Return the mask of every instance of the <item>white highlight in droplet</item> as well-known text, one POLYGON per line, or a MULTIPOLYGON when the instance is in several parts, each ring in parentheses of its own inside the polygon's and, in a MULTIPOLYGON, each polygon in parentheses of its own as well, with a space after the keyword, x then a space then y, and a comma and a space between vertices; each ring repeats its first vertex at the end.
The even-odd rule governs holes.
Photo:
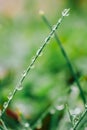
POLYGON ((68 9, 64 9, 63 13, 62 11, 62 16, 69 16, 69 14, 70 8, 68 9))

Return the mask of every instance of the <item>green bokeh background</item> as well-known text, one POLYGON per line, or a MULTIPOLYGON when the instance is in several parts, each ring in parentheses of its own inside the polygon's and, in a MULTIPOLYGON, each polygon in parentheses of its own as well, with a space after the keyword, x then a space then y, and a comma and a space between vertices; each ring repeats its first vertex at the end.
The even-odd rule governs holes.
MULTIPOLYGON (((72 63, 77 74, 83 89, 85 97, 87 97, 87 91, 86 87, 87 83, 87 46, 86 42, 87 42, 86 38, 87 32, 87 1, 85 0, 81 1, 81 0, 74 1, 76 0, 43 0, 45 1, 37 0, 17 0, 19 1, 11 0, 7 1, 0 0, 0 60, 0 104, 1 110, 4 102, 7 101, 7 97, 9 94, 15 87, 24 71, 27 68, 36 52, 42 44, 44 40, 48 35, 50 31, 46 24, 44 22, 39 14, 39 11, 42 10, 44 11, 45 15, 53 26, 61 16, 61 12, 66 8, 70 8, 70 15, 64 19, 57 31, 57 33, 72 63)), ((8 109, 10 110, 18 116, 18 121, 11 117, 5 113, 3 117, 5 121, 8 128, 16 130, 24 129, 22 126, 26 121, 32 124, 36 122, 35 121, 47 107, 51 103, 53 109, 55 105, 69 104, 69 108, 72 109, 78 108, 82 111, 84 108, 78 89, 76 85, 64 58, 59 47, 56 42, 55 38, 53 37, 50 42, 43 51, 42 56, 38 58, 33 69, 30 72, 23 83, 23 89, 17 92, 10 105, 8 109)), ((67 130, 71 125, 69 121, 69 117, 67 116, 65 117, 66 113, 65 110, 59 111, 54 115, 50 115, 49 128, 43 128, 43 130, 67 130)), ((43 125, 47 125, 44 122, 43 125)))

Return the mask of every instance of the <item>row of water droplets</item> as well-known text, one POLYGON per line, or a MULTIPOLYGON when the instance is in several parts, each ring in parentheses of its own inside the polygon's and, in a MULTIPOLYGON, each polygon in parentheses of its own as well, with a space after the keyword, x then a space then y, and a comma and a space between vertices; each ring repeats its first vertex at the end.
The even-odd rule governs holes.
POLYGON ((3 105, 3 109, 4 110, 0 111, 0 115, 1 117, 6 110, 9 104, 13 98, 16 92, 22 90, 23 88, 22 84, 27 75, 32 68, 34 68, 34 64, 38 57, 42 55, 42 52, 45 47, 49 42, 50 40, 54 35, 53 35, 59 26, 62 21, 63 17, 70 15, 69 14, 69 10, 71 9, 65 9, 62 13, 62 17, 58 20, 57 24, 53 26, 52 30, 48 36, 48 37, 45 38, 44 43, 38 50, 36 53, 37 54, 33 57, 35 58, 32 58, 31 64, 29 66, 25 72, 24 70, 24 74, 23 72, 22 77, 19 83, 15 88, 14 91, 9 93, 8 100, 6 103, 5 101, 3 105))

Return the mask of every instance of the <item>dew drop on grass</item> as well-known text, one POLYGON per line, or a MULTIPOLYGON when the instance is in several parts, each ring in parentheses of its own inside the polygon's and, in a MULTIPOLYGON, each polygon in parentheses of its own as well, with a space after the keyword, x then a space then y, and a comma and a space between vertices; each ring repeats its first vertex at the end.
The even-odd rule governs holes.
POLYGON ((23 87, 21 83, 20 85, 17 86, 17 90, 20 91, 24 88, 23 87))
POLYGON ((36 57, 32 57, 31 61, 34 62, 35 58, 36 57))
POLYGON ((53 30, 54 32, 57 28, 57 26, 55 25, 53 25, 53 30))
POLYGON ((62 19, 61 17, 58 22, 61 23, 62 19))
POLYGON ((76 124, 79 120, 79 118, 77 116, 74 120, 74 124, 76 124))
POLYGON ((69 10, 71 9, 64 9, 63 13, 62 11, 62 16, 69 16, 69 10))
POLYGON ((26 71, 23 72, 23 77, 27 76, 26 75, 26 71))
POLYGON ((13 96, 13 93, 11 91, 8 96, 8 99, 11 100, 13 96))
POLYGON ((50 39, 50 37, 46 37, 48 38, 45 38, 45 43, 48 44, 50 39))
POLYGON ((39 56, 41 52, 41 48, 39 48, 36 53, 37 56, 39 56))
POLYGON ((7 108, 8 104, 8 102, 4 102, 3 107, 4 109, 7 108))
POLYGON ((36 128, 39 129, 42 127, 42 122, 43 121, 39 120, 36 125, 36 128))

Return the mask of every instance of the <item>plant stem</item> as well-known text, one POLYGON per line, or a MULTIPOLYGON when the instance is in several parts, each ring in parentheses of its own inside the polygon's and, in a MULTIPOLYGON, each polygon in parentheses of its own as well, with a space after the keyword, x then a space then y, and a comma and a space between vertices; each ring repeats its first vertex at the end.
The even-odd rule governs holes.
POLYGON ((48 36, 49 37, 46 37, 43 44, 38 50, 36 53, 36 54, 32 60, 30 64, 23 75, 22 76, 20 80, 18 85, 14 88, 12 95, 12 97, 8 99, 9 100, 5 103, 8 103, 5 105, 7 106, 3 108, 2 112, 0 117, 2 117, 7 108, 15 95, 18 90, 19 90, 20 86, 20 84, 21 86, 23 82, 25 78, 26 78, 32 67, 36 61, 37 59, 40 55, 43 50, 50 40, 54 34, 56 30, 57 30, 63 19, 67 14, 69 10, 70 9, 65 9, 67 10, 64 10, 62 15, 60 19, 57 21, 56 26, 55 24, 52 30, 51 28, 51 31, 48 36))
POLYGON ((49 107, 48 105, 39 117, 38 117, 34 123, 30 125, 30 126, 32 130, 36 128, 38 122, 41 121, 42 123, 43 120, 50 111, 50 110, 52 106, 52 104, 49 104, 49 107))
POLYGON ((4 130, 8 130, 3 120, 1 119, 0 118, 1 124, 2 122, 3 128, 4 130))
POLYGON ((71 123, 72 127, 74 127, 73 123, 72 116, 69 109, 68 105, 66 103, 66 108, 68 112, 71 123))
MULTIPOLYGON (((54 35, 58 45, 59 45, 60 48, 62 53, 66 60, 68 66, 72 74, 73 78, 74 78, 76 83, 77 83, 78 88, 80 92, 80 95, 82 99, 84 104, 86 103, 86 100, 82 89, 77 76, 72 65, 70 60, 65 50, 64 49, 60 40, 56 33, 54 33, 54 35)), ((43 20, 47 25, 50 29, 51 31, 52 29, 51 25, 47 19, 44 15, 43 13, 42 18, 43 20)))
POLYGON ((82 115, 77 123, 74 127, 74 130, 79 130, 84 123, 85 117, 87 122, 87 108, 84 113, 82 115))

